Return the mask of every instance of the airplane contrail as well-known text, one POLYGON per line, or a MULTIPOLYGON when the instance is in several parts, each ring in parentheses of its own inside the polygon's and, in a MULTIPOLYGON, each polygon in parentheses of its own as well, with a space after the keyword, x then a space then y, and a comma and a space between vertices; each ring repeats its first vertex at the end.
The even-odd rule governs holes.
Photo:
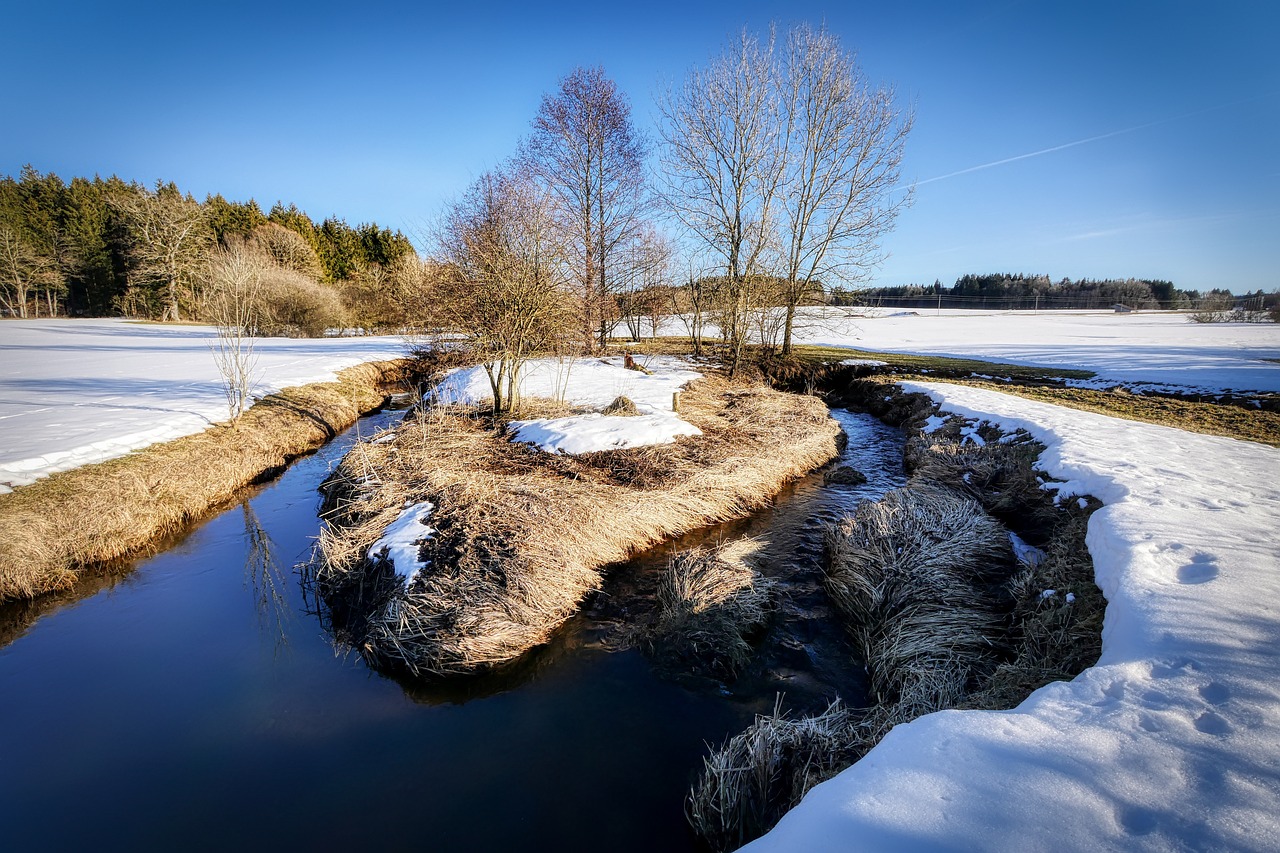
POLYGON ((1269 92, 1264 94, 1225 104, 1218 105, 1109 132, 1031 152, 1018 155, 974 166, 931 178, 915 182, 911 185, 916 187, 1022 160, 1039 156, 1141 130, 1151 127, 1232 107, 1269 97, 1277 92, 1269 92))

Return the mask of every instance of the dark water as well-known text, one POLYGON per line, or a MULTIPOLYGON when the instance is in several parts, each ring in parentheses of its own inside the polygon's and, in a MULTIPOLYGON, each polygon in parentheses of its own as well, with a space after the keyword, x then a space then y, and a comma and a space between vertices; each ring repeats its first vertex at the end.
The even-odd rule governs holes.
MULTIPOLYGON (((513 672, 445 684, 399 684, 333 653, 291 567, 306 557, 317 530, 315 488, 354 440, 354 430, 153 556, 57 599, 0 608, 0 752, 0 849, 290 849, 646 851, 695 849, 682 817, 682 798, 708 743, 738 732, 782 690, 796 709, 821 704, 835 692, 855 700, 860 677, 839 631, 828 623, 813 561, 819 546, 815 521, 898 483, 902 440, 875 421, 838 413, 857 434, 847 454, 873 481, 857 490, 822 488, 820 475, 804 479, 753 519, 686 537, 681 546, 742 533, 769 537, 767 572, 788 581, 790 592, 755 664, 730 686, 661 677, 638 651, 610 651, 609 637, 631 609, 644 609, 653 567, 666 561, 661 551, 617 569, 605 590, 550 644, 513 672)), ((385 413, 358 426, 365 434, 399 416, 385 413)))

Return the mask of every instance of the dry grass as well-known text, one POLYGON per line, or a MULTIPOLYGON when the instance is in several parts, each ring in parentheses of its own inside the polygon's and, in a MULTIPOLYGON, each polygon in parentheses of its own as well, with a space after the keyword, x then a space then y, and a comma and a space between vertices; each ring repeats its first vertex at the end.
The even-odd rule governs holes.
POLYGON ((83 568, 115 560, 144 549, 159 536, 178 530, 232 497, 237 490, 284 466, 293 458, 312 451, 354 422, 361 413, 377 408, 386 398, 375 387, 399 374, 400 362, 361 365, 342 371, 337 382, 290 388, 264 399, 244 414, 235 427, 218 424, 198 434, 153 446, 113 460, 56 474, 0 497, 0 600, 31 597, 70 588, 83 568))
POLYGON ((745 731, 733 737, 705 758, 702 775, 686 800, 686 815, 695 832, 715 851, 734 850, 767 831, 815 785, 833 776, 857 758, 848 751, 856 741, 857 717, 837 699, 821 714, 791 720, 781 710, 780 697, 772 715, 760 715, 745 731))
POLYGON ((834 457, 839 428, 820 401, 707 376, 684 393, 681 414, 704 432, 671 445, 571 456, 545 454, 507 441, 488 419, 467 410, 428 410, 398 428, 394 441, 361 445, 349 454, 330 485, 330 526, 322 535, 316 586, 330 607, 336 635, 360 651, 371 664, 433 674, 465 672, 504 663, 546 640, 600 581, 600 568, 696 527, 736 518, 762 506, 785 484, 834 457), (431 500, 437 508, 430 523, 439 531, 423 549, 431 567, 407 591, 386 578, 388 572, 366 559, 366 550, 409 501, 431 500))
POLYGON ((864 502, 854 513, 826 530, 826 583, 829 594, 852 629, 867 668, 871 693, 879 705, 901 703, 926 714, 963 695, 975 678, 994 668, 1004 626, 990 589, 1008 576, 1013 564, 1007 531, 975 501, 943 487, 924 485, 894 490, 876 502, 864 502))
POLYGON ((715 548, 695 548, 673 555, 657 586, 657 609, 651 621, 645 626, 643 643, 649 652, 666 665, 721 679, 732 678, 753 653, 751 639, 763 629, 771 612, 771 596, 774 584, 754 569, 750 561, 760 546, 759 540, 747 538, 723 544, 715 548))

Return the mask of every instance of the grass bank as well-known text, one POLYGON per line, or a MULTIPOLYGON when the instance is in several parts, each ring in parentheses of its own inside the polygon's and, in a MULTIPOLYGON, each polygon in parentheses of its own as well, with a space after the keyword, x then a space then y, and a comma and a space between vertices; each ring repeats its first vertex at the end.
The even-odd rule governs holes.
POLYGON ((31 597, 72 588, 83 569, 122 558, 147 548, 157 538, 180 529, 233 496, 238 489, 276 473, 291 460, 318 448, 365 413, 376 409, 385 402, 384 384, 399 380, 405 361, 362 364, 339 372, 337 381, 289 388, 267 397, 248 410, 235 426, 218 424, 200 433, 156 445, 107 461, 55 474, 0 497, 0 600, 31 597))
POLYGON ((837 456, 838 426, 820 400, 708 375, 682 393, 680 414, 703 431, 672 444, 569 456, 543 453, 506 440, 502 424, 468 409, 428 409, 399 427, 390 440, 382 437, 353 449, 328 485, 330 526, 323 534, 315 583, 328 607, 335 637, 359 651, 371 665, 423 674, 469 672, 509 661, 547 640, 601 581, 601 568, 696 527, 741 517, 766 504, 787 483, 837 456), (407 585, 368 549, 408 504, 433 503, 430 525, 435 531, 418 553, 430 566, 407 585))

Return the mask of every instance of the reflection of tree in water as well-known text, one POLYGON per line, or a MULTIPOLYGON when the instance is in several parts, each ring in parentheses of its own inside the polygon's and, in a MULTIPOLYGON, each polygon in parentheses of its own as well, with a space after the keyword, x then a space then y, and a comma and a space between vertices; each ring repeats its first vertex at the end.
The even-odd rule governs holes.
POLYGON ((245 587, 251 590, 260 629, 272 635, 277 650, 288 644, 286 626, 291 616, 285 592, 285 577, 277 557, 275 544, 253 509, 249 500, 245 499, 241 504, 244 518, 245 566, 245 587))

